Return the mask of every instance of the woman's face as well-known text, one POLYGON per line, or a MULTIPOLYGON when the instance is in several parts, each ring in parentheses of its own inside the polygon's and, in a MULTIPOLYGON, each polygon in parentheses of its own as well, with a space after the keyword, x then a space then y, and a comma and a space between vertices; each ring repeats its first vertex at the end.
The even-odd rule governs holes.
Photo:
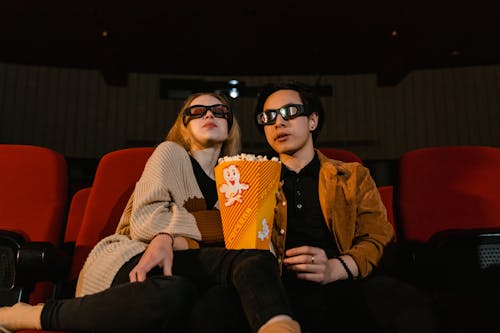
MULTIPOLYGON (((208 110, 203 117, 191 119, 186 126, 191 136, 191 150, 199 150, 216 146, 221 146, 228 137, 228 124, 226 118, 218 118, 214 116, 211 110, 208 110)), ((218 99, 209 95, 201 95, 194 99, 190 104, 190 106, 197 105, 210 106, 223 103, 218 99)))

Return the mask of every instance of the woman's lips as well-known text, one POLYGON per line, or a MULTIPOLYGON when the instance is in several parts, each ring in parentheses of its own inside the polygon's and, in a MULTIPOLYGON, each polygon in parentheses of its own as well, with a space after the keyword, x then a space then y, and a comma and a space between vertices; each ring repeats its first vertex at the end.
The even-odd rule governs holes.
POLYGON ((201 127, 206 128, 215 128, 218 126, 214 123, 210 122, 208 123, 206 123, 201 127))

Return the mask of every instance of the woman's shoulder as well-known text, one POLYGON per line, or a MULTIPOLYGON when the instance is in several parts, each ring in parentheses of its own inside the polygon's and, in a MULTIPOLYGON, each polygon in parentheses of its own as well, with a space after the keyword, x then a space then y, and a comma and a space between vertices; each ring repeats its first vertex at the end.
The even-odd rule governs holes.
POLYGON ((187 152, 182 146, 175 142, 171 141, 164 141, 158 145, 155 149, 155 152, 159 153, 174 154, 186 154, 187 156, 187 152))
POLYGON ((159 177, 174 173, 177 174, 188 168, 191 164, 187 151, 177 143, 169 141, 164 141, 156 147, 153 153, 148 160, 145 166, 144 172, 140 180, 144 181, 154 179, 155 181, 159 177))
POLYGON ((187 152, 183 147, 176 143, 171 141, 164 141, 157 146, 154 151, 150 159, 150 162, 157 161, 161 161, 163 164, 166 161, 170 161, 170 163, 174 162, 178 162, 184 160, 189 160, 189 156, 187 152))

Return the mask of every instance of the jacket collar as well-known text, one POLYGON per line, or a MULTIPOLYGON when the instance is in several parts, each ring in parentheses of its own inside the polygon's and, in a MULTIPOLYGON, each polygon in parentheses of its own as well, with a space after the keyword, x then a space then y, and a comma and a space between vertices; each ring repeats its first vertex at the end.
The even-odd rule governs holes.
POLYGON ((317 149, 315 149, 320 161, 321 169, 327 170, 329 175, 334 176, 338 176, 345 179, 349 178, 351 175, 351 171, 343 165, 346 163, 341 161, 330 159, 323 154, 317 149))

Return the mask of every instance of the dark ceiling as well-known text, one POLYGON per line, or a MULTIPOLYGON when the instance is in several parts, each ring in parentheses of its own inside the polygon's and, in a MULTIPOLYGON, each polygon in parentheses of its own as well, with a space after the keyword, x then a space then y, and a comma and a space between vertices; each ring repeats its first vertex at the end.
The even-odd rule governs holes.
POLYGON ((6 62, 100 69, 110 83, 122 83, 128 72, 142 72, 207 75, 277 75, 378 73, 379 84, 395 84, 411 70, 415 69, 500 64, 500 1, 397 1, 393 0, 359 1, 312 0, 190 1, 117 0, 103 1, 91 0, 81 1, 5 0, 0 3, 0 61, 6 62))

